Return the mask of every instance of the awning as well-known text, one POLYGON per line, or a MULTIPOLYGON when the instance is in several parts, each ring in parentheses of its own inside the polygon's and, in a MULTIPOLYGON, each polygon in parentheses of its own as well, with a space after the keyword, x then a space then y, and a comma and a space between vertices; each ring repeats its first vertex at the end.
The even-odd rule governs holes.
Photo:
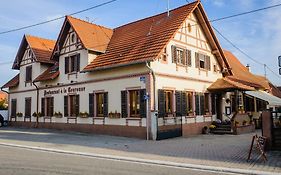
POLYGON ((267 101, 270 104, 268 105, 275 106, 281 106, 281 98, 279 98, 268 93, 263 91, 246 91, 245 93, 249 95, 260 99, 263 100, 267 101))
POLYGON ((250 86, 245 85, 241 83, 233 81, 229 79, 224 77, 224 78, 217 79, 216 81, 207 88, 210 91, 231 91, 238 90, 247 91, 254 90, 256 89, 250 86))

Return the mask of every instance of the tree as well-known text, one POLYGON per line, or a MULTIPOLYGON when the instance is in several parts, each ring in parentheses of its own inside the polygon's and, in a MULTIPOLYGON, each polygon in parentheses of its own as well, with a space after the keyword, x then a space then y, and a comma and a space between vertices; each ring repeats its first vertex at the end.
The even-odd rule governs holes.
POLYGON ((7 104, 6 103, 6 99, 0 99, 0 110, 7 110, 8 108, 7 104))

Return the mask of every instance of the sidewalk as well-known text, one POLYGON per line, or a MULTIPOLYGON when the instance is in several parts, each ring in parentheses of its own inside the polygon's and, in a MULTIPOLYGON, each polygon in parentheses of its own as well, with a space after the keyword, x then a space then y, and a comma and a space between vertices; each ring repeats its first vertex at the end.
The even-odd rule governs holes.
POLYGON ((281 173, 281 152, 271 152, 267 153, 269 162, 263 163, 262 159, 258 159, 258 154, 254 152, 250 162, 246 162, 252 137, 255 133, 240 135, 203 135, 187 138, 177 138, 160 141, 148 141, 129 138, 98 135, 93 135, 78 133, 67 132, 67 133, 50 130, 36 129, 29 129, 1 128, 0 133, 0 143, 4 143, 21 145, 45 148, 96 154, 101 154, 136 158, 154 160, 168 161, 178 163, 183 163, 221 167, 242 169, 273 172, 277 173, 281 173))

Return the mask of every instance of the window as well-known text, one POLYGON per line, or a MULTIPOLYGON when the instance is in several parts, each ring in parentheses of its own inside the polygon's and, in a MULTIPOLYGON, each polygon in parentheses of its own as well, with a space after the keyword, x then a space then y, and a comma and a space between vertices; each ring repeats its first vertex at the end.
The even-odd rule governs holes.
POLYGON ((29 50, 28 51, 28 57, 31 58, 32 57, 32 53, 31 49, 29 50))
POLYGON ((129 96, 130 102, 129 100, 130 110, 130 116, 139 116, 140 114, 140 91, 138 90, 131 90, 133 91, 129 91, 129 96))
POLYGON ((195 111, 196 115, 205 115, 207 111, 208 113, 209 111, 209 101, 207 101, 209 98, 209 93, 208 95, 200 93, 196 93, 195 98, 195 111))
POLYGON ((173 45, 171 48, 172 48, 172 62, 180 65, 186 65, 191 66, 191 51, 183 48, 179 47, 173 45))
POLYGON ((104 93, 100 93, 96 94, 96 99, 97 107, 96 105, 97 112, 97 116, 102 117, 104 116, 104 93))
POLYGON ((76 35, 77 34, 73 33, 71 35, 71 43, 76 43, 76 35))
POLYGON ((192 27, 190 23, 188 23, 188 32, 190 33, 192 31, 192 27))
POLYGON ((29 97, 30 98, 25 98, 25 117, 31 117, 31 98, 29 97))
POLYGON ((17 109, 17 99, 12 99, 11 102, 11 115, 12 117, 16 117, 17 109))
POLYGON ((217 106, 216 102, 218 97, 217 96, 216 94, 211 94, 211 99, 212 113, 213 115, 217 114, 217 106))
POLYGON ((32 66, 27 66, 26 69, 26 82, 31 82, 32 80, 32 66))
POLYGON ((146 100, 144 97, 146 93, 146 91, 145 89, 142 89, 138 90, 133 90, 125 91, 121 91, 121 109, 122 117, 141 117, 145 118, 146 116, 146 100))
POLYGON ((65 74, 79 72, 80 70, 80 54, 75 54, 77 55, 68 56, 70 57, 65 57, 65 74))
POLYGON ((205 70, 209 70, 211 69, 210 64, 210 57, 206 55, 199 53, 196 52, 195 54, 196 68, 205 69, 205 70))
POLYGON ((164 92, 165 98, 165 112, 166 114, 170 114, 173 113, 173 91, 166 91, 164 92))
POLYGON ((64 99, 64 116, 77 117, 79 113, 79 106, 80 108, 79 102, 80 104, 79 99, 79 95, 68 95, 70 96, 65 96, 64 99))
POLYGON ((216 63, 213 67, 213 71, 215 72, 219 71, 217 70, 217 66, 216 63))
POLYGON ((177 63, 177 64, 181 64, 184 65, 185 63, 185 62, 184 58, 185 60, 184 53, 183 49, 179 48, 176 49, 177 61, 176 59, 177 63))
POLYGON ((43 116, 53 116, 54 112, 54 97, 45 97, 47 98, 42 98, 41 105, 41 112, 43 116))
POLYGON ((206 114, 210 112, 209 99, 209 93, 205 93, 204 96, 204 112, 202 113, 206 114))
POLYGON ((194 111, 193 108, 193 93, 191 92, 187 92, 187 97, 186 95, 187 99, 187 113, 192 113, 194 111))

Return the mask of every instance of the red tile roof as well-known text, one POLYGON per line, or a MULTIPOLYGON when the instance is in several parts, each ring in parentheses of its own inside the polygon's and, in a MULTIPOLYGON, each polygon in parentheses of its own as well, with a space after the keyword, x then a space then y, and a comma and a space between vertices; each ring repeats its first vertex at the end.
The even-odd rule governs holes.
POLYGON ((66 21, 68 21, 80 39, 86 49, 101 52, 105 52, 108 44, 112 36, 113 32, 113 30, 99 25, 93 24, 70 16, 66 16, 66 21))
POLYGON ((44 81, 51 80, 52 80, 58 77, 60 73, 59 70, 59 65, 57 62, 55 65, 49 68, 35 79, 34 82, 44 81))
POLYGON ((2 88, 7 88, 16 87, 19 83, 19 74, 18 74, 14 77, 4 85, 3 84, 2 88))
POLYGON ((100 69, 109 67, 113 65, 116 66, 116 65, 129 64, 133 62, 142 62, 155 59, 168 42, 179 28, 184 21, 192 11, 196 8, 199 3, 197 1, 170 11, 169 17, 164 13, 127 24, 123 26, 114 29, 114 31, 108 46, 105 53, 100 55, 95 58, 93 62, 88 65, 83 71, 89 71, 95 69, 100 69))
POLYGON ((230 51, 224 50, 224 53, 227 60, 231 68, 231 70, 233 74, 232 76, 227 76, 227 78, 240 83, 257 88, 262 88, 266 89, 266 87, 264 87, 264 85, 257 76, 251 73, 238 59, 238 58, 233 55, 230 51))
POLYGON ((224 91, 241 90, 246 91, 255 90, 255 88, 246 85, 238 82, 236 81, 231 81, 233 80, 226 78, 228 77, 223 77, 225 78, 221 78, 216 81, 207 88, 210 91, 224 91))
POLYGON ((43 63, 48 63, 52 64, 55 62, 50 59, 55 45, 55 41, 34 36, 29 35, 25 35, 22 41, 18 52, 16 58, 14 62, 13 69, 19 69, 19 67, 20 63, 25 51, 27 45, 29 45, 33 52, 35 56, 36 61, 43 63))

